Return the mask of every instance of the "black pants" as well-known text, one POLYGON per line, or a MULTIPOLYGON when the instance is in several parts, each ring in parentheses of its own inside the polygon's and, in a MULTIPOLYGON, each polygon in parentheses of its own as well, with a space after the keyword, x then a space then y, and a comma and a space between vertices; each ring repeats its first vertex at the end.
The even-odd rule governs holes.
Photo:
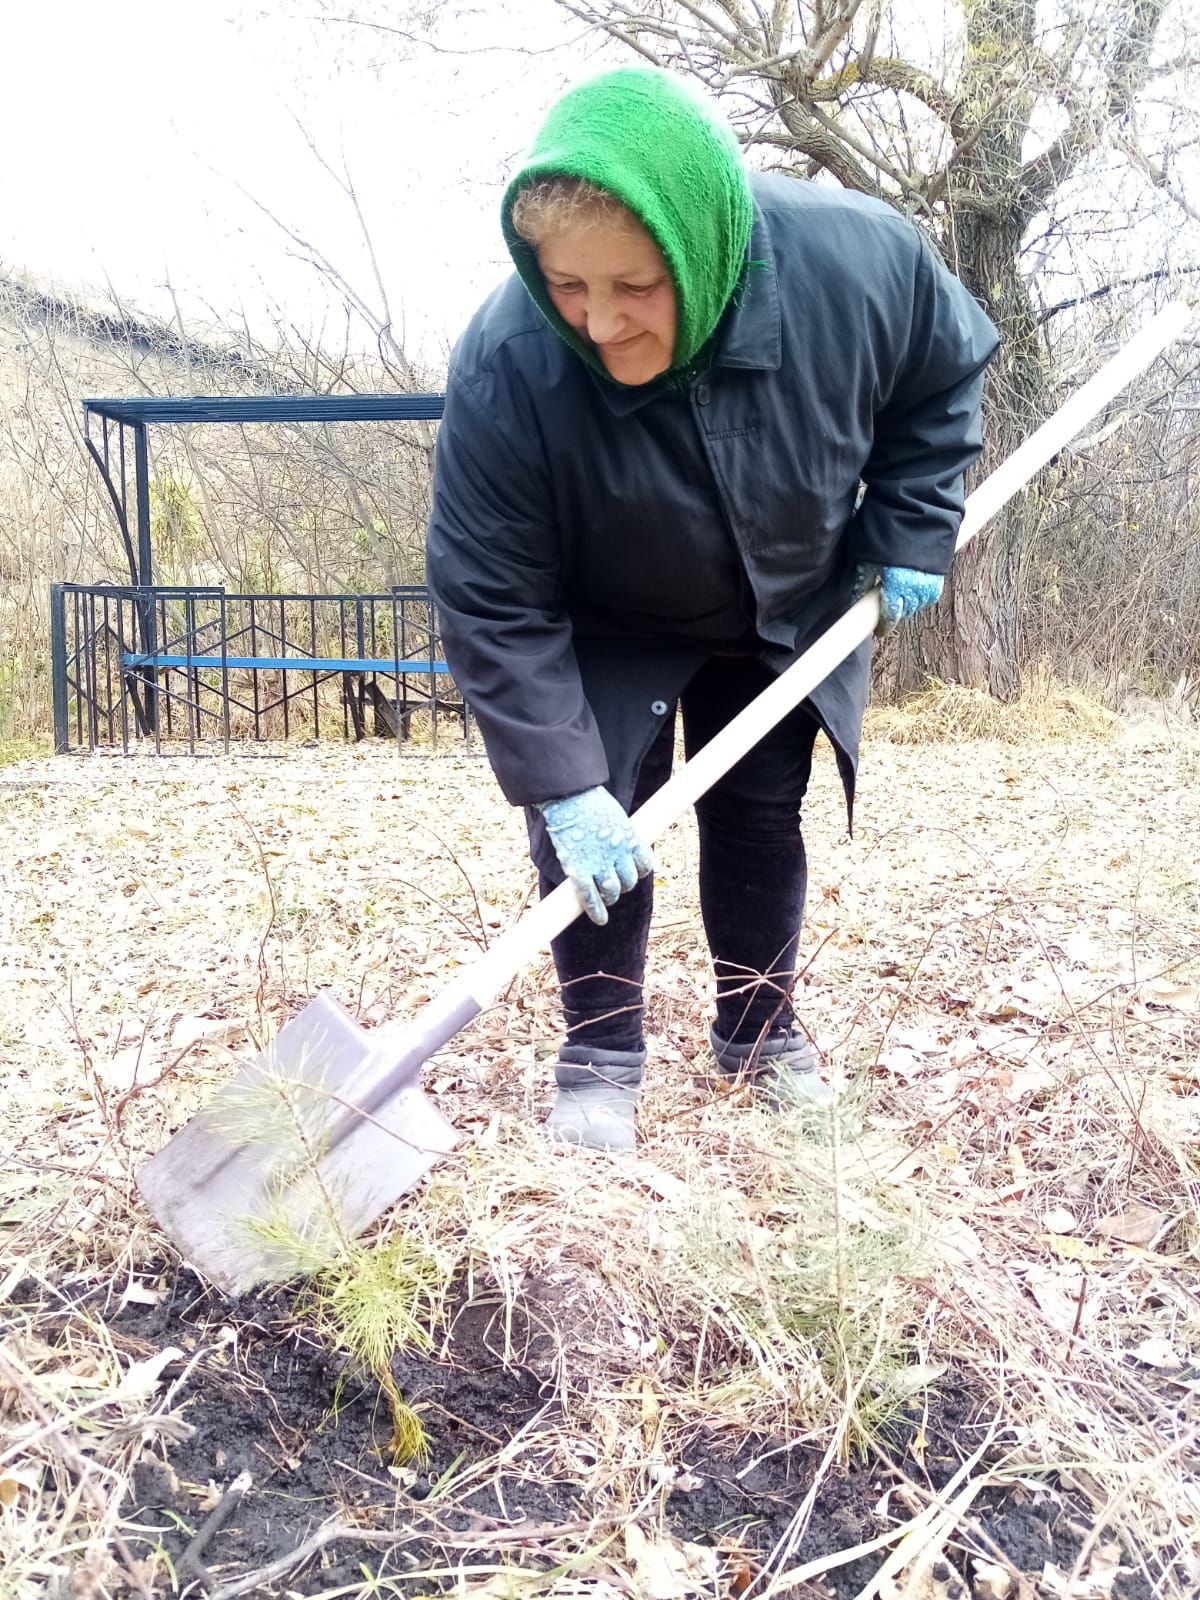
MULTIPOLYGON (((699 883, 701 910, 717 983, 717 1030, 726 1041, 748 1042, 788 1030, 792 1018, 790 996, 806 888, 806 860, 800 826, 800 807, 808 782, 818 723, 802 708, 796 708, 696 803, 700 848, 699 883)), ((644 971, 654 880, 646 878, 609 908, 609 923, 599 928, 583 916, 553 942, 569 1044, 633 1051, 642 1045, 644 971)), ((681 696, 685 749, 689 759, 773 680, 770 671, 748 657, 713 657, 693 678, 681 696)), ((635 809, 671 775, 675 716, 671 713, 642 764, 634 800, 635 809)), ((542 877, 543 895, 554 885, 542 877)))

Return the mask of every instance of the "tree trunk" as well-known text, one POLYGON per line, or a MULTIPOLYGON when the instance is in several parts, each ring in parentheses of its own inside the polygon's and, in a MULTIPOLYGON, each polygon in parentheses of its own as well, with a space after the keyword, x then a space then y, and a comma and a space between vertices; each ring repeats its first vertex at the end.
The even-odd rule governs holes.
MULTIPOLYGON (((1012 699, 1020 688, 1021 644, 1019 626, 1020 575, 1024 557, 1037 531, 1039 517, 1037 488, 1033 485, 1017 495, 954 561, 941 604, 901 632, 880 655, 876 681, 891 696, 923 688, 931 678, 987 689, 995 698, 1012 699)), ((1036 331, 1025 288, 1010 265, 1008 285, 993 276, 992 287, 1002 289, 1001 296, 979 296, 1002 331, 1002 345, 989 373, 984 452, 970 480, 977 483, 1009 456, 1043 419, 1048 409, 1048 383, 1036 342, 1036 331), (1016 336, 1016 328, 1025 323, 1025 337, 1016 336)), ((973 275, 963 270, 964 279, 974 288, 973 275)))
MULTIPOLYGON (((1000 350, 989 371, 984 453, 972 479, 978 481, 1008 456, 1046 416, 1049 388, 1031 301, 1019 271, 1020 245, 1029 218, 1014 191, 1033 100, 1031 93, 1016 87, 989 115, 980 136, 956 164, 955 189, 966 201, 953 215, 944 247, 951 266, 988 312, 1001 334, 1000 350)), ((984 688, 1000 699, 1012 699, 1020 685, 1019 573, 1037 522, 1036 491, 1027 490, 1015 498, 954 562, 942 603, 881 654, 877 679, 886 692, 903 693, 924 686, 930 677, 984 688)), ((1030 45, 1035 16, 1032 0, 981 0, 967 10, 968 30, 960 99, 976 98, 985 105, 994 91, 997 68, 1018 59, 1030 45)))

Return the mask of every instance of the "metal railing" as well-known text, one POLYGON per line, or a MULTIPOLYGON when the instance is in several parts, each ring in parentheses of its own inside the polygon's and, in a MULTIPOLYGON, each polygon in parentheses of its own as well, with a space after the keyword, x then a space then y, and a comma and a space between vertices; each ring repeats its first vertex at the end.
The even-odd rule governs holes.
POLYGON ((367 595, 229 593, 221 587, 55 584, 51 590, 51 650, 55 750, 119 747, 126 753, 141 743, 189 749, 219 741, 226 751, 235 741, 327 737, 335 728, 343 739, 383 735, 404 743, 422 722, 436 743, 440 724, 449 719, 469 739, 471 715, 439 654, 436 609, 423 585, 406 585, 367 595))

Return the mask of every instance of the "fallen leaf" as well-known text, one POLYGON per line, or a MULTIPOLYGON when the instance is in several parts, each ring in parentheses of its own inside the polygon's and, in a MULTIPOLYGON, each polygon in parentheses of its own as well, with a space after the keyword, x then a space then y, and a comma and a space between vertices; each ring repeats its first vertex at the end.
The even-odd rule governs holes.
POLYGON ((1171 1067, 1168 1071, 1168 1079, 1171 1091, 1180 1096, 1195 1094, 1200 1090, 1200 1060, 1194 1063, 1171 1067))
POLYGON ((635 1390, 640 1390, 641 1412, 643 1439, 647 1449, 652 1449, 656 1441, 661 1421, 661 1407, 652 1382, 649 1378, 643 1376, 634 1381, 635 1390))
POLYGON ((1104 1258, 1105 1252, 1096 1246, 1070 1235, 1062 1234, 1045 1234, 1040 1237, 1060 1259, 1084 1262, 1092 1262, 1104 1258))
POLYGON ((0 1506, 9 1507, 15 1503, 22 1489, 35 1492, 41 1487, 42 1469, 40 1465, 8 1466, 0 1477, 0 1506))
POLYGON ((905 1044, 896 1044, 885 1050, 879 1057, 879 1068, 895 1077, 907 1082, 917 1077, 927 1070, 926 1062, 916 1050, 905 1044))
MULTIPOLYGON (((1096 1307, 1083 1292, 1085 1278, 1081 1269, 1050 1265, 1029 1267, 1024 1274, 1025 1284, 1050 1324, 1068 1335, 1074 1328, 1078 1316, 1081 1326, 1086 1326, 1094 1316, 1096 1307)), ((1053 1243, 1053 1236, 1045 1236, 1053 1243)), ((1068 1240, 1072 1245, 1080 1241, 1068 1240)))
POLYGON ((169 1346, 150 1357, 132 1363, 123 1375, 116 1391, 118 1397, 125 1400, 140 1398, 152 1393, 161 1382, 164 1369, 173 1362, 182 1359, 184 1353, 179 1347, 169 1346))
POLYGON ((1098 1547, 1093 1552, 1086 1572, 1073 1581, 1071 1574, 1048 1562, 1043 1567, 1041 1586, 1055 1600, 1108 1600, 1113 1593, 1114 1582, 1120 1570, 1118 1545, 1106 1544, 1098 1547))
POLYGON ((693 1198, 693 1191, 689 1185, 682 1180, 649 1162, 643 1162, 638 1165, 636 1176, 657 1199, 682 1204, 693 1198))
POLYGON ((1016 1579, 1006 1568, 977 1557, 972 1560, 972 1600, 1012 1600, 1016 1587, 1016 1579))
POLYGON ((1095 1232, 1112 1239, 1131 1244, 1149 1245, 1169 1222, 1169 1214, 1139 1203, 1134 1203, 1119 1212, 1108 1215, 1095 1224, 1095 1232))
POLYGON ((943 1259, 949 1264, 958 1265, 977 1260, 983 1255, 983 1244, 980 1235, 962 1217, 946 1217, 939 1220, 932 1232, 930 1242, 936 1246, 943 1259))
POLYGON ((234 1021, 189 1013, 180 1015, 173 1026, 170 1041, 170 1051, 178 1052, 201 1040, 208 1039, 216 1042, 228 1039, 244 1031, 243 1024, 234 1021))
POLYGON ((754 1580, 754 1576, 749 1566, 743 1563, 736 1567, 730 1580, 731 1593, 738 1597, 744 1594, 751 1586, 754 1580))
POLYGON ((1047 980, 1027 980, 1012 979, 993 983, 978 996, 974 1007, 979 1015, 997 1019, 1024 1016, 1042 1020, 1055 1016, 1063 999, 1057 985, 1047 980))
POLYGON ((1183 1361, 1169 1341, 1164 1336, 1150 1336, 1128 1352, 1131 1357, 1144 1365, 1160 1369, 1178 1369, 1183 1365, 1183 1361))
POLYGON ((1033 1063, 1013 1071, 1008 1084, 1004 1090, 1007 1099, 1014 1101, 1029 1099, 1058 1087, 1060 1080, 1057 1074, 1045 1066, 1033 1063))
POLYGON ((162 1296, 161 1288, 148 1285, 134 1279, 126 1287, 119 1302, 118 1311, 124 1310, 130 1304, 153 1306, 158 1304, 162 1296))
POLYGON ((1165 979, 1154 979, 1142 987, 1142 995, 1151 1003, 1158 1006, 1179 1010, 1195 1011, 1200 1010, 1200 985, 1189 983, 1175 983, 1165 979))
POLYGON ((205 1489, 196 1502, 196 1510, 205 1513, 211 1512, 220 1504, 225 1493, 215 1480, 210 1478, 205 1489))
POLYGON ((630 1523, 625 1530, 625 1554, 634 1570, 642 1600, 686 1600, 690 1595, 714 1593, 717 1580, 717 1554, 714 1548, 677 1541, 668 1537, 653 1542, 636 1524, 630 1523))
POLYGON ((911 1363, 891 1375, 890 1386, 897 1393, 903 1395, 911 1395, 937 1382, 949 1370, 946 1363, 911 1363))
POLYGON ((1073 1233, 1077 1225, 1077 1220, 1070 1210, 1062 1206, 1057 1206, 1049 1209, 1041 1217, 1042 1224, 1051 1233, 1057 1235, 1065 1235, 1073 1233))

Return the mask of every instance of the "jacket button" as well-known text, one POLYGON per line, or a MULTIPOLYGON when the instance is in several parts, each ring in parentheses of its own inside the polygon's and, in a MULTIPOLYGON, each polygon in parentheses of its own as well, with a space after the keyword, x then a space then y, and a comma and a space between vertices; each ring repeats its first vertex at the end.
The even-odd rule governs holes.
POLYGON ((668 708, 668 704, 663 700, 659 699, 652 702, 650 708, 652 714, 660 717, 666 715, 668 708))
POLYGON ((702 383, 697 388, 695 392, 697 403, 702 406, 707 405, 711 397, 711 390, 708 384, 702 383))

